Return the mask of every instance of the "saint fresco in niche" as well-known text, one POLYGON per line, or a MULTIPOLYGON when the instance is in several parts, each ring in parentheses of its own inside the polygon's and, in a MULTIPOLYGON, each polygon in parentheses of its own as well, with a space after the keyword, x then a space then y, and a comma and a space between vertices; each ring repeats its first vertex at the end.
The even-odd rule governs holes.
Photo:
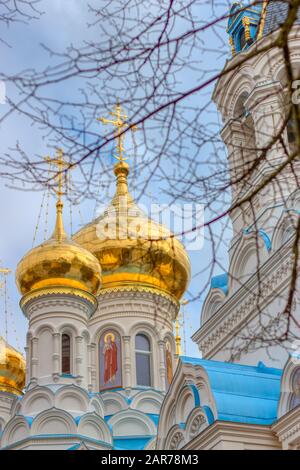
POLYGON ((167 375, 166 373, 167 379, 167 386, 169 386, 171 384, 173 376, 172 359, 172 354, 171 345, 169 341, 167 341, 166 344, 166 367, 167 375))
POLYGON ((100 343, 100 349, 99 353, 100 363, 100 390, 122 387, 121 359, 121 343, 120 336, 114 331, 107 331, 101 336, 100 343))
POLYGON ((293 409, 300 404, 300 367, 296 369, 296 370, 294 373, 292 383, 292 392, 293 392, 290 403, 290 409, 293 409))

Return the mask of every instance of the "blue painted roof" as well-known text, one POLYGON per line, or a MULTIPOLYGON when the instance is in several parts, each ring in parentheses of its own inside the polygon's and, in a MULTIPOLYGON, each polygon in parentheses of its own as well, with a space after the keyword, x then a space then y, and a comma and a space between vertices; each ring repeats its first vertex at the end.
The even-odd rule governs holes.
POLYGON ((280 384, 282 373, 280 369, 266 367, 263 363, 259 363, 258 366, 250 366, 182 356, 179 358, 183 363, 187 363, 203 367, 208 375, 211 388, 215 399, 218 415, 217 420, 267 425, 272 424, 277 418, 277 408, 280 395, 280 384))
POLYGON ((211 288, 219 288, 222 290, 226 296, 228 292, 228 274, 226 273, 222 273, 224 274, 217 275, 211 278, 211 288))

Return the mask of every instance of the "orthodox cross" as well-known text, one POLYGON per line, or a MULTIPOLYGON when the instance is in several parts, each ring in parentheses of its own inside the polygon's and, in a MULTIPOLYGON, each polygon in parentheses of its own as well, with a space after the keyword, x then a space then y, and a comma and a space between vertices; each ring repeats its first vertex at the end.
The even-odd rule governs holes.
MULTIPOLYGON (((54 193, 56 193, 58 198, 58 202, 61 203, 61 199, 64 194, 63 190, 64 180, 63 182, 63 177, 64 169, 70 166, 69 165, 68 163, 64 161, 64 154, 62 149, 57 149, 56 154, 56 158, 52 158, 52 160, 50 156, 45 157, 45 159, 50 165, 52 164, 56 166, 57 166, 57 188, 54 193)), ((65 183, 66 181, 66 176, 65 178, 65 183)))
MULTIPOLYGON (((114 111, 110 112, 111 116, 117 118, 114 120, 108 119, 101 117, 96 119, 104 124, 111 124, 116 127, 115 136, 117 140, 117 148, 116 146, 117 154, 113 157, 122 162, 128 159, 123 155, 124 147, 123 145, 124 141, 124 132, 125 128, 129 126, 127 121, 127 116, 122 110, 119 100, 115 107, 114 111)), ((136 131, 138 126, 131 126, 131 130, 136 131)))
MULTIPOLYGON (((11 274, 11 270, 7 268, 1 268, 0 266, 0 274, 4 275, 2 276, 7 276, 10 272, 11 274)), ((2 283, 0 283, 0 289, 3 288, 5 283, 6 283, 6 280, 4 284, 2 283)), ((4 278, 5 280, 5 277, 4 278)))

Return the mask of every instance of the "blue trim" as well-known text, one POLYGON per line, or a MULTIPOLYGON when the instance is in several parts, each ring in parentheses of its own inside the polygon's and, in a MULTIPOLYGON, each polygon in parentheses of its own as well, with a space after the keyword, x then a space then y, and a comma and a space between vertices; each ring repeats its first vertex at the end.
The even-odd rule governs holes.
POLYGON ((229 13, 229 17, 227 25, 227 32, 232 39, 234 44, 235 52, 237 53, 248 48, 253 42, 256 38, 257 30, 260 20, 262 7, 262 4, 254 5, 249 5, 248 9, 247 7, 238 3, 234 3, 231 8, 229 13), (250 33, 250 40, 244 44, 242 48, 241 39, 241 34, 245 34, 244 30, 243 19, 246 17, 250 19, 249 29, 250 33))
POLYGON ((192 391, 194 396, 194 400, 195 406, 196 407, 200 406, 200 398, 199 393, 197 387, 193 384, 189 384, 188 386, 192 391))
POLYGON ((214 420, 215 422, 214 416, 212 412, 211 408, 206 405, 205 404, 202 408, 206 415, 209 425, 213 424, 214 420))
POLYGON ((77 450, 79 447, 80 449, 81 443, 78 443, 74 445, 67 449, 68 450, 77 450))
MULTIPOLYGON (((258 229, 257 231, 263 240, 265 244, 267 251, 270 252, 272 247, 272 243, 270 238, 266 232, 262 229, 258 229)), ((243 229, 243 233, 247 235, 248 234, 256 232, 249 227, 245 229, 243 229)))

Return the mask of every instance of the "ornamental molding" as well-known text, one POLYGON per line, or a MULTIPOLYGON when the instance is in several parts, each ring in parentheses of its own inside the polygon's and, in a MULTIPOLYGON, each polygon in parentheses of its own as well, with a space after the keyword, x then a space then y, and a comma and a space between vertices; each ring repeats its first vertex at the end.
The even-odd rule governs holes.
POLYGON ((300 442, 300 405, 295 408, 280 418, 272 427, 272 429, 276 434, 280 442, 284 442, 288 445, 292 445, 292 442, 296 440, 300 442))
POLYGON ((182 431, 177 431, 172 438, 168 447, 169 447, 170 450, 176 450, 180 449, 182 444, 184 441, 184 435, 182 431))
POLYGON ((104 312, 98 312, 96 316, 89 322, 89 326, 96 325, 101 321, 102 322, 109 320, 115 320, 118 318, 136 318, 146 320, 150 320, 159 323, 168 328, 172 327, 172 318, 168 312, 147 312, 140 310, 133 311, 127 310, 118 310, 111 307, 110 311, 104 312))
MULTIPOLYGON (((235 337, 238 329, 245 325, 257 315, 257 308, 258 282, 257 275, 254 274, 250 279, 223 304, 205 324, 192 336, 192 340, 196 342, 206 359, 209 359, 225 347, 225 344, 235 337)), ((292 268, 293 262, 290 252, 290 245, 284 245, 265 262, 260 271, 260 290, 259 305, 261 310, 271 302, 275 289, 278 295, 287 287, 290 269, 292 268)))
POLYGON ((201 428, 205 425, 207 425, 207 421, 204 415, 199 415, 195 417, 190 425, 190 427, 189 438, 192 439, 197 435, 200 433, 201 428))
MULTIPOLYGON (((245 60, 247 55, 251 55, 252 47, 232 57, 226 64, 222 75, 215 86, 212 98, 217 105, 219 110, 222 112, 224 121, 232 116, 234 104, 237 95, 242 88, 243 84, 247 85, 252 77, 261 75, 259 82, 269 80, 278 74, 279 69, 284 65, 284 61, 280 49, 271 46, 278 35, 278 29, 264 38, 254 44, 257 49, 255 56, 245 60), (261 47, 267 49, 269 45, 271 48, 261 52, 261 47), (231 91, 237 86, 238 91, 231 91), (249 73, 242 73, 246 70, 249 73)), ((299 61, 299 29, 297 24, 292 29, 289 35, 289 43, 291 51, 291 57, 292 61, 299 61)))
POLYGON ((154 297, 165 300, 166 305, 172 304, 174 308, 179 308, 179 302, 176 298, 161 290, 152 288, 144 287, 128 286, 126 287, 119 287, 113 288, 101 289, 98 295, 99 302, 103 297, 117 299, 115 298, 120 298, 124 299, 124 297, 137 299, 138 298, 146 298, 152 301, 154 297))
POLYGON ((269 450, 274 449, 280 449, 281 446, 270 426, 259 425, 240 423, 236 423, 221 421, 215 421, 213 424, 207 427, 199 434, 189 441, 181 450, 213 450, 217 444, 222 444, 224 445, 223 449, 226 450, 226 442, 230 441, 230 445, 229 449, 232 449, 232 444, 235 443, 237 449, 245 449, 245 443, 252 445, 258 444, 261 449, 269 450))
POLYGON ((15 400, 16 402, 17 400, 18 399, 14 396, 9 396, 11 395, 6 392, 2 392, 1 390, 0 395, 0 408, 1 406, 1 405, 6 404, 9 406, 12 406, 15 400))
POLYGON ((78 444, 78 439, 81 439, 81 443, 85 442, 95 449, 102 450, 112 450, 113 446, 110 444, 102 441, 98 441, 88 437, 75 434, 67 434, 60 438, 55 436, 29 436, 20 441, 10 444, 0 450, 5 450, 14 449, 18 450, 26 449, 28 450, 29 446, 37 446, 37 449, 41 449, 41 442, 45 445, 53 446, 53 444, 62 446, 67 445, 69 446, 78 444))
POLYGON ((86 312, 91 316, 97 307, 97 298, 87 292, 76 289, 72 289, 53 287, 55 288, 43 289, 39 289, 23 296, 20 302, 20 307, 25 316, 28 318, 28 314, 33 312, 37 309, 44 308, 50 306, 69 306, 81 309, 82 311, 86 312))
MULTIPOLYGON (((24 312, 26 308, 25 314, 27 318, 34 313, 43 309, 53 309, 56 314, 55 309, 59 308, 66 309, 70 309, 70 312, 63 311, 63 314, 69 313, 73 313, 72 309, 76 315, 76 310, 80 311, 89 316, 90 316, 91 312, 91 308, 83 299, 79 297, 77 299, 65 298, 67 297, 61 298, 57 297, 57 298, 50 297, 46 298, 44 295, 43 297, 36 298, 29 301, 24 308, 24 312)), ((42 315, 47 314, 52 312, 43 312, 42 315)))

